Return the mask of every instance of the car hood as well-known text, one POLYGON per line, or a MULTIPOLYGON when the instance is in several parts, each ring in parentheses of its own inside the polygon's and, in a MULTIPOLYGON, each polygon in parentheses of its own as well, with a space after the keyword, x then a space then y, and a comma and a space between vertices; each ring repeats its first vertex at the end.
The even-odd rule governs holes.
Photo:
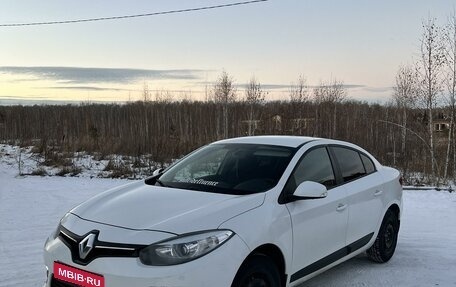
POLYGON ((264 201, 265 193, 239 196, 178 189, 146 185, 143 181, 131 184, 103 192, 74 208, 69 212, 83 219, 99 223, 125 228, 143 230, 153 230, 171 232, 177 234, 217 228, 225 221, 249 210, 259 207, 264 201))

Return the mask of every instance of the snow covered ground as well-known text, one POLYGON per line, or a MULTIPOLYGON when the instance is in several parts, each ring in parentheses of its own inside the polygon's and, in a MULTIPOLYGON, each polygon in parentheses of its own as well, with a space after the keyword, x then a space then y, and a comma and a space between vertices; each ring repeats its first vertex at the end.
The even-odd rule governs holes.
POLYGON ((0 143, 0 162, 5 165, 15 169, 16 173, 20 173, 24 175, 55 175, 69 177, 85 177, 142 179, 150 176, 155 169, 164 166, 151 160, 151 155, 143 155, 139 157, 125 156, 112 154, 108 155, 103 155, 99 153, 89 154, 85 152, 75 152, 73 153, 63 152, 49 148, 47 159, 44 157, 43 152, 38 153, 37 147, 30 146, 22 147, 0 143))
MULTIPOLYGON (((456 286, 456 193, 451 194, 445 191, 419 190, 417 191, 404 191, 404 209, 397 252, 389 263, 380 265, 372 263, 363 256, 359 256, 328 271, 303 284, 302 286, 450 286, 456 286)), ((42 248, 47 235, 55 228, 59 219, 69 209, 80 202, 108 188, 130 182, 125 180, 118 180, 83 177, 49 177, 29 176, 20 178, 16 177, 17 169, 14 165, 0 157, 0 287, 22 286, 27 287, 42 287, 45 271, 42 261, 42 248)))
POLYGON ((450 193, 446 191, 424 190, 406 191, 404 193, 404 207, 398 244, 395 254, 387 264, 374 264, 364 256, 359 256, 319 275, 302 285, 307 287, 325 286, 329 287, 344 286, 456 286, 456 193, 450 193))
POLYGON ((33 176, 21 178, 14 178, 16 170, 12 170, 0 164, 0 287, 27 287, 42 286, 45 276, 42 255, 42 249, 46 238, 56 226, 60 218, 74 205, 106 189, 125 183, 127 181, 109 179, 65 177, 45 177, 33 176))

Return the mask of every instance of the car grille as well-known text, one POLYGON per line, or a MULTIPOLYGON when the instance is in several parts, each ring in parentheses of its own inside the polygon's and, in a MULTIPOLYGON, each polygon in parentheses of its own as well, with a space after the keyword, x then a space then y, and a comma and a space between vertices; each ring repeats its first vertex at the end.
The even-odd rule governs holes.
POLYGON ((69 283, 53 278, 52 277, 51 283, 51 287, 79 287, 79 285, 77 285, 69 283))
MULTIPOLYGON (((81 236, 73 233, 66 229, 62 226, 60 226, 58 236, 63 243, 70 249, 72 257, 73 262, 85 266, 93 260, 97 258, 104 257, 139 257, 139 251, 148 245, 129 244, 115 243, 99 241, 98 239, 95 239, 94 244, 95 245, 92 251, 88 255, 85 259, 80 258, 79 253, 79 244, 88 234, 81 236)), ((100 232, 95 230, 91 233, 97 234, 100 232)))

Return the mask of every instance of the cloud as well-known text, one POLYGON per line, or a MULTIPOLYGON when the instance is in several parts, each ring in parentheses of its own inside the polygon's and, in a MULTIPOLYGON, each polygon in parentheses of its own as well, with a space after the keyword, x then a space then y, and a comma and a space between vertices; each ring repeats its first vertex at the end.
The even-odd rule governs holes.
MULTIPOLYGON (((269 89, 267 90, 274 89, 287 89, 291 87, 291 85, 289 84, 268 84, 260 83, 261 87, 264 89, 269 89)), ((206 86, 210 87, 215 85, 217 83, 214 81, 198 81, 200 82, 195 82, 196 85, 202 86, 206 86)), ((244 88, 248 86, 250 84, 248 83, 234 83, 234 86, 238 88, 244 88)))
POLYGON ((354 89, 363 88, 367 87, 365 85, 353 84, 343 84, 342 86, 347 89, 354 89))
POLYGON ((32 99, 41 100, 45 99, 49 99, 49 97, 45 95, 41 94, 29 94, 27 95, 14 96, 12 95, 0 95, 0 100, 8 99, 15 100, 22 100, 27 99, 25 100, 32 99))
POLYGON ((67 100, 45 99, 33 99, 13 98, 9 99, 0 97, 0 105, 6 106, 13 105, 21 105, 25 106, 40 105, 69 105, 67 104, 75 105, 79 105, 83 103, 106 103, 106 101, 97 101, 67 100))
MULTIPOLYGON (((290 85, 280 84, 261 84, 261 88, 267 90, 272 90, 285 89, 289 89, 293 86, 290 85)), ((247 83, 245 84, 240 84, 236 86, 242 88, 247 88, 249 84, 247 83)))
MULTIPOLYGON (((294 86, 293 84, 273 84, 265 83, 267 84, 259 83, 261 84, 261 88, 265 90, 288 90, 294 86)), ((348 89, 355 89, 368 87, 366 85, 356 84, 343 84, 342 87, 348 89)), ((208 82, 200 81, 202 82, 197 82, 198 85, 205 86, 211 86, 215 85, 215 82, 208 82)), ((248 87, 249 83, 243 83, 239 84, 234 84, 235 87, 243 89, 248 87)), ((320 85, 308 85, 307 87, 311 89, 314 88, 318 87, 320 85)))
POLYGON ((8 82, 13 83, 30 82, 34 82, 39 81, 42 79, 34 78, 17 78, 13 79, 11 79, 5 80, 8 82))
POLYGON ((9 66, 0 66, 0 72, 24 76, 33 76, 37 78, 56 81, 67 84, 80 84, 101 83, 99 82, 124 84, 142 80, 190 80, 201 79, 200 74, 207 71, 203 70, 189 69, 154 70, 146 69, 134 69, 112 68, 93 68, 71 67, 31 67, 9 66))
POLYGON ((50 86, 46 87, 37 87, 37 89, 47 89, 66 90, 75 90, 94 91, 130 91, 132 90, 117 88, 106 88, 94 86, 50 86))
POLYGON ((392 92, 393 91, 393 87, 366 87, 363 89, 369 92, 378 93, 392 92))

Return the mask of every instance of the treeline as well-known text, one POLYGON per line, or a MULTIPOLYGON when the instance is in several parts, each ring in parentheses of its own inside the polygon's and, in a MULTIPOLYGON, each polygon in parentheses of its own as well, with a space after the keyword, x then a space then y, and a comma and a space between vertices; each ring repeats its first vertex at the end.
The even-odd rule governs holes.
MULTIPOLYGON (((331 138, 345 140, 358 144, 368 150, 384 164, 399 167, 406 175, 412 172, 429 173, 431 166, 429 147, 418 137, 427 138, 429 119, 424 109, 408 109, 408 129, 415 132, 404 137, 402 128, 395 124, 402 122, 403 108, 396 105, 379 105, 346 100, 341 102, 307 100, 303 101, 262 102, 253 105, 247 101, 235 101, 224 103, 212 101, 204 102, 138 102, 123 104, 102 104, 23 106, 0 106, 0 141, 37 146, 36 151, 44 153, 51 149, 64 152, 85 151, 92 153, 137 156, 148 154, 154 162, 165 164, 205 144, 224 138, 251 135, 300 135, 331 138)), ((446 139, 448 134, 444 131, 436 134, 436 163, 444 162, 446 153, 446 139)), ((453 167, 449 172, 450 176, 455 176, 453 167)), ((451 154, 455 153, 453 144, 451 154)))

